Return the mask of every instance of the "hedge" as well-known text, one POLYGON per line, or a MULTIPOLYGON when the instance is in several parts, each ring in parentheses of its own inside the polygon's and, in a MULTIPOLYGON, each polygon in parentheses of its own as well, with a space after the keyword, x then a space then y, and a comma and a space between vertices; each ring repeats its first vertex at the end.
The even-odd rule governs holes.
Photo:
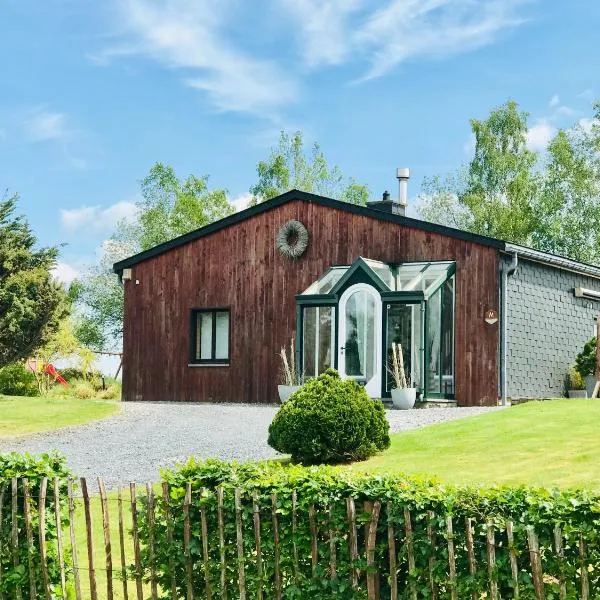
MULTIPOLYGON (((56 596, 60 597, 60 571, 57 550, 57 537, 54 496, 54 477, 59 478, 60 515, 63 526, 68 523, 67 487, 66 482, 70 474, 66 466, 65 458, 57 453, 37 455, 10 453, 0 454, 0 597, 17 598, 20 588, 21 597, 25 600, 31 599, 29 567, 33 567, 34 577, 38 583, 37 594, 33 597, 43 597, 41 561, 38 540, 39 520, 38 503, 41 481, 47 478, 46 521, 45 533, 47 544, 47 559, 49 583, 56 596), (24 508, 24 490, 23 479, 27 480, 31 521, 31 529, 35 542, 30 550, 27 541, 27 531, 24 508), (16 508, 18 545, 16 554, 12 545, 13 527, 13 493, 12 482, 13 478, 19 478, 17 482, 16 508)), ((68 562, 68 551, 65 546, 65 557, 68 562)))
POLYGON ((247 598, 274 598, 295 598, 366 598, 369 577, 382 599, 391 598, 389 535, 394 539, 398 594, 399 598, 430 598, 433 585, 439 598, 450 598, 453 587, 459 599, 489 594, 491 581, 502 598, 514 597, 515 580, 511 566, 511 552, 517 563, 517 581, 521 599, 535 598, 526 528, 533 527, 539 539, 546 599, 557 598, 563 580, 567 599, 580 597, 582 570, 593 599, 600 596, 600 496, 581 490, 554 490, 502 487, 487 489, 447 486, 428 480, 409 477, 366 476, 330 467, 287 466, 275 462, 240 464, 215 461, 192 461, 161 473, 169 498, 156 498, 156 516, 149 529, 145 510, 140 509, 141 568, 147 578, 154 571, 165 598, 171 598, 171 586, 175 586, 179 597, 186 597, 186 577, 197 593, 209 589, 213 597, 221 597, 224 586, 229 598, 238 598, 239 558, 243 561, 247 598), (348 538, 347 497, 355 500, 359 559, 352 560, 348 538), (373 519, 372 506, 380 507, 369 569, 365 558, 365 525, 373 519), (473 526, 474 566, 471 570, 467 551, 466 518, 473 526), (449 572, 449 539, 456 557, 456 581, 452 584, 449 572), (261 562, 256 561, 256 517, 260 519, 261 562), (556 531, 561 534, 564 559, 555 551, 556 531), (192 492, 188 520, 184 508, 188 483, 192 492), (506 527, 509 520, 514 526, 514 543, 509 545, 506 527), (412 529, 412 541, 406 542, 407 515, 412 529), (350 586, 356 568, 361 572, 355 587, 350 586), (238 520, 235 505, 236 488, 240 494, 238 520), (185 523, 190 525, 189 544, 185 543, 185 523), (448 516, 453 520, 454 532, 448 535, 448 516), (495 553, 495 563, 490 567, 489 557, 490 547, 495 553), (242 533, 242 547, 238 547, 238 526, 242 533), (280 543, 275 548, 275 524, 280 543), (310 541, 316 532, 317 548, 310 541), (222 539, 218 519, 222 518, 222 539), (219 515, 220 493, 223 509, 219 515))

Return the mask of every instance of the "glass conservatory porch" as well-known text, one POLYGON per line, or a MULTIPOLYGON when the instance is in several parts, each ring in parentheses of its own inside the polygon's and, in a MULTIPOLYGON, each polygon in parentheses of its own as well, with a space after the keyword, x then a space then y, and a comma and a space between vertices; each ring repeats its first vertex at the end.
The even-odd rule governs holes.
POLYGON ((393 342, 402 345, 407 377, 417 389, 421 399, 454 399, 454 321, 455 263, 450 261, 390 264, 359 257, 352 265, 332 267, 302 293, 297 295, 298 367, 305 377, 314 377, 331 367, 337 368, 341 376, 358 380, 372 397, 389 397, 393 384, 389 369, 393 342))

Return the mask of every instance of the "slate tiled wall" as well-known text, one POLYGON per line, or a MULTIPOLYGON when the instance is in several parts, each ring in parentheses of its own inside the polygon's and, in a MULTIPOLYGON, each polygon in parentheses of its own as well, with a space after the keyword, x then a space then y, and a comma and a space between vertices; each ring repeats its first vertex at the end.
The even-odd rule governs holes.
MULTIPOLYGON (((595 332, 594 316, 600 312, 600 302, 574 297, 574 287, 582 287, 600 291, 600 280, 594 279, 526 260, 520 258, 518 271, 508 279, 507 338, 507 394, 509 398, 538 398, 559 397, 565 395, 565 376, 584 344, 595 332)), ((510 263, 510 259, 504 258, 506 264, 510 263)))

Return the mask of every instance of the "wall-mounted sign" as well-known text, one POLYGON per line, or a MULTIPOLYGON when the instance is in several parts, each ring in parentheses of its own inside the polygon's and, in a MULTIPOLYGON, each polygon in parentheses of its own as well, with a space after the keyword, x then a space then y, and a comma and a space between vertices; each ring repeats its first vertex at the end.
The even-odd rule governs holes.
POLYGON ((498 321, 498 313, 496 310, 492 309, 487 309, 485 312, 485 316, 484 318, 486 323, 491 324, 496 324, 498 321))

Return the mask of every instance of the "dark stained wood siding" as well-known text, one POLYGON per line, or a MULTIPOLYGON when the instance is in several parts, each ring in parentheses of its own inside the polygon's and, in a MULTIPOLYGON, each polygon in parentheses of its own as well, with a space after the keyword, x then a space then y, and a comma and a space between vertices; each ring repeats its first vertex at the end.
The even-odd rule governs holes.
POLYGON ((123 393, 124 400, 166 401, 273 402, 277 400, 278 351, 295 333, 295 295, 305 289, 331 265, 350 264, 359 256, 390 262, 429 260, 455 260, 457 264, 455 346, 456 398, 459 405, 495 405, 498 398, 498 325, 486 325, 483 312, 489 308, 498 309, 498 251, 486 246, 371 218, 318 204, 299 201, 290 202, 133 266, 133 280, 125 282, 125 305, 123 393), (204 307, 226 307, 231 309, 231 363, 229 367, 188 367, 190 309, 204 307), (298 219, 306 225, 310 235, 309 249, 296 263, 283 258, 275 249, 275 237, 280 225, 291 219, 298 219))

